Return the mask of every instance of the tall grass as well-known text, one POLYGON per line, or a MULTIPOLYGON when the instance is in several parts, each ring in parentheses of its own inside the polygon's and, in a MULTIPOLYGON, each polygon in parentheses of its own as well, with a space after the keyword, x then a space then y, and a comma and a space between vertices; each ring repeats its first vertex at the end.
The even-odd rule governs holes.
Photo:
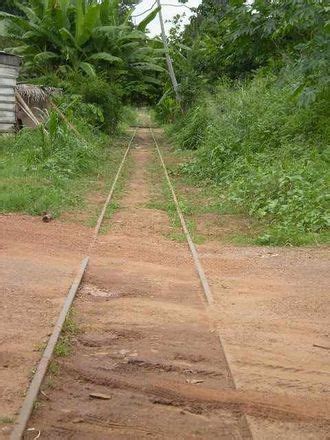
POLYGON ((258 76, 249 82, 238 84, 234 87, 224 83, 218 86, 215 94, 204 96, 171 130, 172 136, 179 148, 197 149, 194 160, 183 167, 182 171, 202 180, 215 182, 222 187, 224 192, 234 208, 260 219, 265 226, 265 231, 256 241, 265 244, 305 244, 323 239, 329 223, 328 206, 329 190, 329 128, 327 122, 326 96, 309 107, 299 107, 292 98, 292 89, 287 85, 279 84, 274 79, 258 76))
POLYGON ((64 209, 82 203, 81 195, 88 185, 87 176, 97 175, 107 156, 107 151, 105 147, 109 142, 109 138, 91 127, 82 120, 75 120, 74 122, 82 133, 85 140, 75 135, 66 124, 61 121, 57 113, 51 112, 44 126, 34 129, 23 129, 17 136, 0 136, 0 212, 14 212, 18 211, 33 214, 39 214, 44 211, 50 211, 56 216, 64 209))

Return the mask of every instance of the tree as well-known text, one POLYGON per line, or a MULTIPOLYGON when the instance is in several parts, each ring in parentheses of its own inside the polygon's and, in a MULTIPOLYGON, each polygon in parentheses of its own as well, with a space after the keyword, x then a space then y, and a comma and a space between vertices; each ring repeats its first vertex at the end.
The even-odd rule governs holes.
POLYGON ((296 71, 296 94, 305 102, 313 100, 328 87, 329 79, 327 72, 329 68, 328 43, 328 29, 329 25, 327 3, 323 0, 314 1, 280 0, 255 0, 252 4, 241 0, 220 1, 216 0, 204 0, 181 35, 172 40, 172 50, 182 68, 181 83, 185 82, 188 75, 190 84, 196 83, 197 79, 200 84, 212 84, 224 75, 234 80, 252 75, 261 68, 277 73, 286 69, 289 64, 291 71, 296 71))
POLYGON ((38 75, 53 72, 64 73, 70 71, 81 71, 90 76, 94 76, 97 71, 105 72, 109 79, 115 80, 124 77, 132 88, 134 81, 143 81, 152 86, 157 83, 157 75, 162 70, 163 54, 159 44, 153 42, 146 37, 145 29, 149 21, 154 18, 154 13, 147 17, 136 29, 130 19, 133 9, 127 5, 134 2, 121 2, 117 0, 64 0, 60 1, 38 0, 30 0, 23 4, 16 4, 23 16, 2 11, 0 15, 7 25, 3 32, 3 36, 14 37, 19 42, 7 50, 24 57, 23 70, 30 75, 38 75))
MULTIPOLYGON (((2 0, 0 7, 0 9, 1 11, 13 14, 17 14, 17 15, 21 14, 21 12, 19 8, 17 7, 16 2, 15 0, 2 0)), ((27 3, 23 0, 21 1, 21 5, 27 3)))

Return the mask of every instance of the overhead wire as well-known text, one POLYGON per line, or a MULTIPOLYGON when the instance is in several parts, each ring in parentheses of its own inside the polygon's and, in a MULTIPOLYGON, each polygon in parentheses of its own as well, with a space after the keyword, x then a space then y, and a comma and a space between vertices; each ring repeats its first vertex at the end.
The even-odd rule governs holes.
MULTIPOLYGON (((157 2, 156 0, 151 7, 140 13, 135 15, 132 15, 132 18, 136 18, 141 16, 145 14, 153 9, 157 2)), ((177 7, 183 7, 193 12, 194 8, 191 8, 184 4, 180 4, 176 5, 172 4, 164 4, 163 2, 162 6, 177 7)))

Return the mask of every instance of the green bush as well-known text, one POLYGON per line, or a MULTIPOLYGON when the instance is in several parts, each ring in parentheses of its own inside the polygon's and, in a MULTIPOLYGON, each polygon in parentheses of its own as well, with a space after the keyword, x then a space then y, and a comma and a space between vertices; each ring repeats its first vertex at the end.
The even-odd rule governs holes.
POLYGON ((288 83, 279 85, 274 78, 257 77, 246 83, 238 83, 234 87, 227 84, 220 85, 215 96, 205 98, 172 128, 172 136, 180 148, 198 148, 193 162, 184 166, 182 170, 200 179, 208 179, 221 185, 229 201, 237 208, 261 220, 268 226, 268 230, 259 238, 259 242, 270 244, 302 244, 308 242, 306 234, 316 234, 323 233, 329 225, 328 208, 328 148, 325 141, 329 139, 328 127, 325 122, 328 117, 324 98, 307 107, 299 107, 292 97, 292 89, 288 83))
POLYGON ((11 212, 20 211, 32 214, 39 214, 43 211, 50 210, 55 216, 65 207, 75 206, 81 202, 80 195, 85 184, 87 176, 97 173, 105 157, 104 145, 106 145, 108 138, 94 130, 83 120, 73 120, 74 124, 84 136, 77 137, 59 117, 57 113, 51 112, 45 125, 34 129, 24 129, 15 136, 8 136, 0 138, 0 212, 11 212))
POLYGON ((155 111, 154 113, 156 121, 160 123, 173 123, 181 113, 179 106, 175 98, 171 94, 169 90, 168 90, 159 101, 155 107, 155 111))
POLYGON ((121 90, 119 86, 113 83, 113 85, 99 77, 97 77, 92 79, 84 80, 78 88, 78 93, 81 94, 83 102, 96 105, 102 110, 103 116, 103 121, 100 125, 101 129, 109 133, 114 131, 121 119, 123 110, 121 98, 121 90))
POLYGON ((41 125, 37 130, 24 129, 18 137, 15 147, 23 156, 28 167, 38 168, 48 172, 48 174, 57 178, 68 178, 71 176, 78 176, 91 170, 97 160, 97 146, 89 143, 76 136, 66 124, 62 122, 59 116, 56 112, 51 112, 45 126, 41 125))
POLYGON ((40 77, 35 81, 29 78, 29 82, 60 88, 63 90, 63 96, 55 98, 59 104, 63 104, 65 109, 70 108, 74 114, 71 116, 77 119, 83 119, 88 122, 90 126, 99 128, 109 134, 115 130, 123 118, 122 90, 118 83, 111 83, 100 76, 91 78, 78 72, 71 73, 62 78, 57 74, 50 74, 40 77))
POLYGON ((176 141, 182 149, 192 149, 190 150, 198 149, 203 143, 205 135, 205 129, 208 125, 209 121, 209 107, 205 101, 201 101, 195 106, 190 109, 184 117, 180 119, 180 127, 175 126, 175 135, 176 141))

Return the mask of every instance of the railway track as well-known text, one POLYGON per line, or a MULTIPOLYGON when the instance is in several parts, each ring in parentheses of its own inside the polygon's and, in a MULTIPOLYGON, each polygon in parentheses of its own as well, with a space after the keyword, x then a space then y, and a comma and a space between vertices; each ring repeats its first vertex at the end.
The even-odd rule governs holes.
MULTIPOLYGON (((82 305, 81 315, 86 317, 85 327, 96 329, 94 340, 89 341, 86 333, 78 344, 77 360, 64 365, 65 384, 75 381, 94 384, 98 390, 103 387, 114 390, 114 396, 109 397, 111 404, 119 410, 113 414, 114 422, 104 415, 97 417, 102 399, 109 398, 103 393, 94 393, 101 400, 91 400, 93 393, 89 394, 88 406, 94 405, 92 414, 86 410, 82 416, 63 421, 65 426, 54 428, 53 418, 49 432, 45 427, 48 423, 42 415, 41 438, 84 438, 105 439, 104 430, 111 430, 113 438, 172 438, 226 438, 251 439, 252 434, 241 402, 237 402, 233 393, 236 386, 218 330, 213 319, 213 295, 199 257, 182 212, 153 129, 140 127, 135 128, 97 222, 87 251, 65 300, 57 321, 31 382, 10 438, 16 440, 23 438, 29 425, 35 402, 38 396, 66 318, 79 289, 96 285, 89 280, 97 278, 97 285, 107 284, 104 279, 104 258, 106 262, 111 248, 128 244, 123 253, 126 265, 133 268, 127 270, 121 266, 119 271, 122 275, 117 280, 115 275, 112 284, 130 292, 117 302, 123 301, 117 310, 111 306, 109 310, 117 316, 117 327, 110 332, 116 352, 109 355, 109 344, 104 342, 109 322, 98 322, 99 317, 89 322, 87 318, 95 313, 95 303, 82 305), (187 250, 174 244, 172 249, 151 234, 144 235, 146 216, 141 207, 147 200, 145 185, 146 172, 143 168, 155 152, 170 191, 191 255, 187 256, 187 250), (109 243, 98 243, 98 235, 108 206, 111 202, 123 167, 135 141, 141 149, 134 149, 135 159, 141 161, 133 185, 144 185, 138 200, 124 218, 118 221, 118 227, 109 243), (129 241, 133 236, 133 240, 142 232, 143 236, 136 253, 152 250, 149 258, 138 266, 129 241), (80 368, 85 359, 100 356, 100 348, 106 349, 107 367, 104 369, 104 358, 100 363, 101 367, 93 371, 93 361, 80 368), (190 419, 178 423, 178 431, 167 425, 177 422, 179 416, 172 409, 177 408, 190 419), (147 326, 136 317, 137 311, 143 314, 148 307, 147 315, 156 316, 156 320, 146 318, 147 326), (126 414, 126 420, 134 411, 141 423, 121 421, 121 414, 126 414), (134 215, 138 225, 133 227, 126 240, 125 229, 134 215), (137 402, 126 405, 122 394, 125 390, 130 399, 137 402), (161 293, 155 301, 151 292, 158 287, 161 293), (165 264, 168 273, 159 276, 165 264), (187 273, 180 274, 180 267, 187 268, 187 273), (156 424, 155 416, 164 418, 164 423, 159 419, 156 424), (85 281, 87 269, 92 272, 85 281), (136 336, 132 335, 135 328, 139 329, 136 336), (121 318, 124 310, 128 318, 121 318), (193 280, 193 270, 198 277, 193 280), (127 274, 131 281, 127 285, 127 274), (200 291, 204 299, 200 300, 200 291), (101 342, 97 341, 102 334, 101 342)), ((112 269, 113 274, 120 263, 116 260, 112 269)), ((60 393, 52 401, 56 407, 60 393)), ((116 292, 108 292, 110 298, 117 296, 116 292)), ((152 228, 157 222, 157 218, 152 218, 152 228)), ((70 399, 67 395, 63 400, 68 404, 70 399)), ((54 414, 61 409, 55 407, 54 414)), ((51 408, 45 411, 50 415, 51 408)), ((127 204, 131 201, 128 195, 127 204)))

